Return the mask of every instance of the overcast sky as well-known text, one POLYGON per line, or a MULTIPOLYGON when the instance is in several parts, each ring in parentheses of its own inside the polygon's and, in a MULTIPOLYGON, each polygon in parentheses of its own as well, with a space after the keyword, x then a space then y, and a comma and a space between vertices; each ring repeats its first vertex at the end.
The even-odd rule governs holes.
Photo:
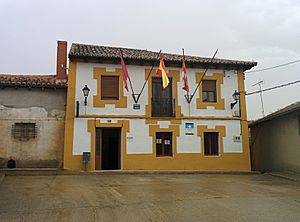
MULTIPOLYGON (((73 42, 129 47, 153 50, 161 49, 166 52, 181 53, 181 48, 185 48, 186 54, 205 56, 211 56, 217 47, 219 49, 218 58, 253 60, 259 63, 253 70, 288 62, 300 59, 300 0, 271 0, 267 1, 253 0, 213 0, 209 1, 191 0, 157 0, 145 1, 133 0, 121 1, 113 0, 105 1, 87 0, 83 1, 75 0, 70 1, 54 0, 49 1, 27 0, 0 0, 0 40, 1 44, 0 59, 0 73, 31 73, 42 74, 55 72, 56 40, 67 40, 69 45, 73 42)), ((246 75, 246 90, 250 92, 259 89, 251 86, 260 80, 264 81, 263 88, 300 79, 300 63, 264 72, 250 73, 246 75)), ((289 104, 300 100, 300 84, 264 93, 263 98, 266 115, 289 104)), ((248 118, 253 119, 261 117, 261 108, 259 94, 247 97, 248 118)))

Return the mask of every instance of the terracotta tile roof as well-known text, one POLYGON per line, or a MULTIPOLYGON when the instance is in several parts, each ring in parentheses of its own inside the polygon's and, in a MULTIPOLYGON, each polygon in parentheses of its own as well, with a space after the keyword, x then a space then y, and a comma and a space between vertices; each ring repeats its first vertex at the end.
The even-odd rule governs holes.
POLYGON ((258 124, 262 122, 276 118, 290 113, 295 111, 300 110, 300 101, 299 101, 285 107, 274 112, 260 119, 253 121, 249 122, 249 125, 250 127, 258 124))
POLYGON ((56 80, 56 75, 26 75, 6 74, 0 74, 0 87, 18 87, 39 88, 64 88, 68 87, 66 81, 62 81, 56 80))
MULTIPOLYGON (((77 43, 73 43, 70 50, 69 55, 69 59, 92 59, 96 60, 103 59, 109 60, 120 59, 120 49, 122 49, 123 56, 125 60, 131 60, 148 61, 153 62, 157 57, 157 52, 145 50, 114 47, 94 45, 82 44, 77 43)), ((250 69, 258 64, 257 62, 249 61, 244 61, 224 59, 215 59, 212 65, 226 65, 237 66, 241 67, 245 70, 250 69)), ((209 64, 210 58, 194 56, 190 56, 186 55, 185 58, 186 65, 194 65, 196 64, 201 65, 205 65, 209 64)), ((166 63, 170 62, 171 63, 177 63, 181 64, 182 55, 178 54, 162 53, 166 63)))

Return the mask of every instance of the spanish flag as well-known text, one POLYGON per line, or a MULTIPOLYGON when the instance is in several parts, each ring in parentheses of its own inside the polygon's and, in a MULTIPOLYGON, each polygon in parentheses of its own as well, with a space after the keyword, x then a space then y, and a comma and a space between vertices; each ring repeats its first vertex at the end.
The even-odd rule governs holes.
POLYGON ((167 74, 166 67, 165 67, 163 58, 161 54, 160 55, 160 62, 159 67, 157 71, 157 75, 158 75, 162 77, 163 88, 166 88, 167 87, 169 83, 169 79, 167 74))

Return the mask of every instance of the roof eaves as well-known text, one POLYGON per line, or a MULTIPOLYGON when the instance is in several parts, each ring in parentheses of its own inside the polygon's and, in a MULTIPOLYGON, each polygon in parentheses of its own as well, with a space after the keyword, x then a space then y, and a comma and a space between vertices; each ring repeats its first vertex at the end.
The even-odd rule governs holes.
POLYGON ((296 111, 299 110, 300 110, 300 101, 299 104, 296 106, 286 110, 283 109, 285 109, 290 106, 290 105, 281 109, 270 114, 260 119, 253 121, 252 120, 249 124, 249 128, 250 127, 260 124, 260 123, 275 119, 276 118, 283 116, 296 111))

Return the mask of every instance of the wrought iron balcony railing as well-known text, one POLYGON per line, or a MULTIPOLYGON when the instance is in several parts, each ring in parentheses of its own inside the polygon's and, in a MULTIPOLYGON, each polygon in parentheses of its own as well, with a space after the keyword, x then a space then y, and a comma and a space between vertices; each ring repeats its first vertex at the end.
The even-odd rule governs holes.
POLYGON ((164 99, 166 98, 160 99, 153 98, 151 99, 152 103, 152 117, 174 117, 175 115, 175 99, 164 99))

